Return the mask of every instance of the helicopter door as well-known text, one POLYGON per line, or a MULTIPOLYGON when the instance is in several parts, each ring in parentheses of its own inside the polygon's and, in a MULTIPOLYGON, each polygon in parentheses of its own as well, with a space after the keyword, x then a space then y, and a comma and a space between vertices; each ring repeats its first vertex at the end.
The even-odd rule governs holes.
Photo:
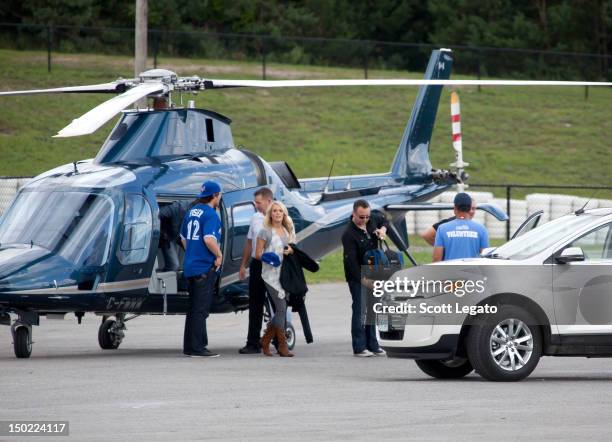
POLYGON ((125 201, 123 228, 121 235, 117 252, 117 257, 121 266, 116 279, 119 282, 126 282, 130 290, 147 288, 156 256, 156 250, 152 250, 152 242, 153 220, 151 207, 148 201, 140 194, 126 194, 125 201))
POLYGON ((252 202, 248 202, 235 205, 232 208, 232 223, 233 225, 232 236, 231 257, 232 261, 241 260, 244 247, 247 240, 247 235, 251 219, 256 212, 255 207, 252 202))
POLYGON ((543 210, 539 210, 527 217, 527 218, 517 229, 512 236, 511 239, 514 239, 528 232, 538 226, 539 223, 543 214, 543 210))

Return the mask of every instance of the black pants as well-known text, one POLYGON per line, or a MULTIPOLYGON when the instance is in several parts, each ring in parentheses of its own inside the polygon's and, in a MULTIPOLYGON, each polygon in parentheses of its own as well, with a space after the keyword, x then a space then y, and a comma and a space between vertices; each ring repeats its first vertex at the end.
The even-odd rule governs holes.
POLYGON ((261 275, 262 269, 262 264, 260 260, 255 259, 251 259, 249 270, 249 320, 247 341, 247 345, 257 347, 259 342, 262 326, 266 289, 264 282, 261 275))
POLYGON ((187 354, 201 352, 208 346, 208 340, 206 326, 206 320, 209 314, 212 303, 217 275, 213 266, 207 273, 198 277, 192 277, 188 278, 188 287, 190 306, 186 316, 184 333, 183 352, 187 354))
POLYGON ((348 281, 349 288, 352 299, 352 311, 351 326, 352 344, 354 353, 359 353, 366 349, 375 353, 380 348, 376 337, 376 329, 370 320, 365 320, 370 310, 371 312, 368 300, 371 299, 362 289, 361 283, 357 281, 348 281))

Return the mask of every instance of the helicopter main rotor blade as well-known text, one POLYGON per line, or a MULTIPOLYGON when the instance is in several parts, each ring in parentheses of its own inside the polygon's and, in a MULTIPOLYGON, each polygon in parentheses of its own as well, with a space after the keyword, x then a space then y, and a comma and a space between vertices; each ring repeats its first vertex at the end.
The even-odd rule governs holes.
POLYGON ((57 93, 110 93, 123 92, 122 88, 125 87, 123 83, 118 83, 114 82, 112 83, 108 83, 93 85, 89 85, 69 87, 65 87, 46 89, 15 91, 0 92, 0 96, 27 95, 57 93))
POLYGON ((208 79, 203 82, 203 88, 208 89, 238 87, 278 88, 287 87, 320 87, 343 86, 425 86, 430 85, 434 86, 438 85, 443 86, 496 86, 612 86, 612 82, 572 81, 546 81, 524 80, 453 80, 431 79, 383 79, 365 80, 367 79, 345 80, 340 79, 334 80, 222 80, 208 79))
POLYGON ((70 137, 91 134, 122 110, 140 99, 152 94, 163 92, 167 92, 167 86, 161 83, 145 83, 137 86, 129 90, 124 93, 104 102, 83 115, 58 132, 54 137, 70 137))

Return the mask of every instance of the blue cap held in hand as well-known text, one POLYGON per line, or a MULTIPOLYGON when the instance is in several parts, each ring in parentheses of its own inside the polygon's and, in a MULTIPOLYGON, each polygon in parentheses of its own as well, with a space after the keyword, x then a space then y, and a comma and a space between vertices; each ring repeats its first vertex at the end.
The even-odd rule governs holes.
POLYGON ((274 267, 278 267, 281 265, 281 261, 279 256, 276 253, 272 252, 264 252, 261 257, 261 261, 268 264, 273 266, 274 267))
POLYGON ((198 198, 202 198, 211 196, 217 193, 221 192, 221 188, 219 184, 214 181, 209 181, 204 182, 201 187, 201 191, 199 195, 198 194, 198 198))

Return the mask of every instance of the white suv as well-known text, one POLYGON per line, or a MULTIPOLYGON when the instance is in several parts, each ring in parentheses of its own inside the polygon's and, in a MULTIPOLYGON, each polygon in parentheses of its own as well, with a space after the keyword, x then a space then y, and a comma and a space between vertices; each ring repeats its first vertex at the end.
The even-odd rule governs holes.
POLYGON ((480 258, 442 262, 403 270, 393 275, 392 279, 413 281, 441 278, 454 284, 451 291, 428 293, 393 290, 385 294, 375 312, 379 341, 389 357, 415 359, 418 366, 428 375, 438 378, 460 378, 474 370, 487 379, 497 381, 515 381, 527 377, 535 368, 541 356, 585 356, 612 357, 612 209, 593 209, 570 214, 536 227, 539 218, 530 218, 512 240, 498 248, 489 250, 480 258), (471 278, 486 281, 487 289, 480 293, 458 294, 457 281, 464 281, 471 278), (397 314, 388 306, 414 305, 412 314, 397 314), (442 305, 454 306, 452 314, 441 310, 442 305))

